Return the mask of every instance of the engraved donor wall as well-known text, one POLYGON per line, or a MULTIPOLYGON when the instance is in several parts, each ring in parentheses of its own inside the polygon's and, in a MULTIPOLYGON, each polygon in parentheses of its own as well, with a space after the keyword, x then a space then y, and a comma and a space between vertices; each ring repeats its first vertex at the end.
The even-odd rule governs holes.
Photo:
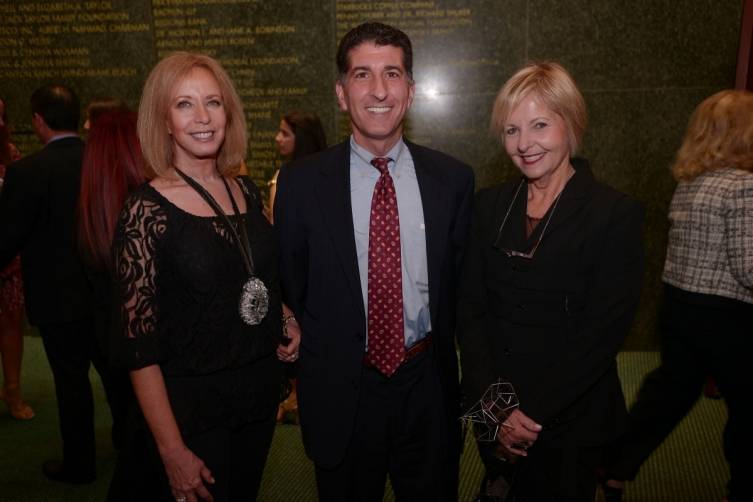
POLYGON ((175 50, 201 51, 220 60, 232 77, 243 100, 249 129, 248 173, 261 188, 282 163, 273 144, 281 114, 296 107, 316 112, 323 120, 330 144, 348 137, 348 118, 339 112, 334 95, 336 44, 345 31, 365 20, 378 20, 401 28, 413 39, 416 97, 406 125, 410 138, 463 159, 475 169, 478 188, 500 181, 516 173, 488 129, 491 104, 501 84, 525 61, 551 59, 564 63, 582 87, 591 116, 582 154, 591 160, 595 174, 647 204, 648 282, 635 331, 627 345, 640 348, 652 345, 660 275, 666 237, 666 211, 674 185, 667 171, 691 111, 705 96, 733 84, 742 2, 735 0, 618 3, 599 0, 435 0, 431 1, 389 0, 145 0, 67 1, 1 0, 0 5, 0 96, 6 100, 14 140, 25 154, 40 148, 30 129, 29 97, 34 88, 49 82, 65 82, 80 94, 83 105, 96 96, 118 96, 136 109, 145 77, 158 59, 175 50))

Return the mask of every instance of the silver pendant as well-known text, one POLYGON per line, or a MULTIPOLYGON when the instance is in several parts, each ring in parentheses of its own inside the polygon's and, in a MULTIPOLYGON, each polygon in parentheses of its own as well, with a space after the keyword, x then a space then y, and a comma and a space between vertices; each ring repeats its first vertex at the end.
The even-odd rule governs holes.
POLYGON ((239 305, 239 312, 242 319, 248 325, 256 325, 260 324, 268 312, 269 302, 269 294, 267 289, 263 282, 257 277, 250 277, 243 287, 240 298, 239 305))

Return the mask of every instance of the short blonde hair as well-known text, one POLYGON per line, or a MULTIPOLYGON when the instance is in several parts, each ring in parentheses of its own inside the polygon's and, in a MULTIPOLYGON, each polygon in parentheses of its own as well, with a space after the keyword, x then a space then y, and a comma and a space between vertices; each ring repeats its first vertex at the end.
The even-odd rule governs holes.
POLYGON ((563 118, 568 134, 570 153, 574 154, 580 146, 587 123, 587 116, 585 102, 583 97, 572 77, 561 65, 553 62, 528 63, 519 70, 503 85, 494 102, 490 124, 491 132, 497 137, 502 137, 505 123, 516 106, 527 96, 532 93, 536 94, 544 105, 563 118))
POLYGON ((148 77, 143 90, 139 108, 137 129, 143 152, 144 158, 157 175, 163 176, 173 165, 173 142, 167 128, 167 116, 175 87, 196 68, 203 68, 210 72, 216 80, 220 89, 227 118, 225 138, 218 154, 217 165, 218 170, 222 175, 235 176, 246 155, 247 141, 246 125, 242 102, 237 93, 230 78, 220 64, 214 59, 206 55, 184 52, 176 52, 162 59, 152 70, 148 77))
POLYGON ((724 90, 705 99, 693 112, 684 138, 671 171, 675 179, 688 181, 708 171, 727 167, 753 172, 753 93, 743 90, 724 90))

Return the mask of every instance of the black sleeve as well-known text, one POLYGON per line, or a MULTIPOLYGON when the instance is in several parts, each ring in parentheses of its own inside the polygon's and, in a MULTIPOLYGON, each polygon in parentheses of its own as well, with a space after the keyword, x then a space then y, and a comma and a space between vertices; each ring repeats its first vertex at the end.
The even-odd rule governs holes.
POLYGON ((464 165, 463 168, 464 175, 462 192, 460 192, 461 198, 455 218, 452 235, 456 265, 455 269, 456 273, 460 272, 466 245, 468 241, 468 234, 472 211, 475 181, 473 173, 470 167, 464 165))
POLYGON ((118 294, 116 300, 120 304, 121 324, 120 340, 112 341, 115 351, 113 355, 119 366, 135 369, 161 362, 158 325, 159 315, 156 301, 157 291, 155 280, 157 269, 159 248, 166 231, 167 219, 164 210, 158 203, 143 196, 143 192, 137 192, 127 200, 121 213, 113 243, 115 279, 118 294))
POLYGON ((283 301, 296 315, 300 316, 305 294, 305 287, 308 271, 308 248, 306 227, 298 206, 299 198, 294 195, 294 186, 289 177, 291 169, 287 166, 283 166, 278 177, 274 211, 275 217, 275 227, 280 245, 281 255, 280 264, 283 301))
POLYGON ((467 408, 477 401, 489 385, 496 380, 492 358, 491 344, 487 327, 488 300, 485 286, 486 264, 484 254, 485 238, 485 222, 493 208, 488 203, 489 191, 483 191, 475 196, 469 233, 460 276, 458 295, 458 322, 457 335, 460 351, 462 374, 462 386, 465 399, 463 406, 467 408))

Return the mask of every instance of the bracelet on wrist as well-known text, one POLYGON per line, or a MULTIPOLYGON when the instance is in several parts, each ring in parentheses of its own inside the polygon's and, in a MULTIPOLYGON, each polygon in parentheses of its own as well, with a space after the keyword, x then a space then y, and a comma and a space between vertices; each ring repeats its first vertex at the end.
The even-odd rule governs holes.
POLYGON ((292 321, 297 321, 294 315, 292 314, 288 314, 290 315, 284 315, 282 319, 282 323, 283 329, 286 329, 288 324, 292 321))

